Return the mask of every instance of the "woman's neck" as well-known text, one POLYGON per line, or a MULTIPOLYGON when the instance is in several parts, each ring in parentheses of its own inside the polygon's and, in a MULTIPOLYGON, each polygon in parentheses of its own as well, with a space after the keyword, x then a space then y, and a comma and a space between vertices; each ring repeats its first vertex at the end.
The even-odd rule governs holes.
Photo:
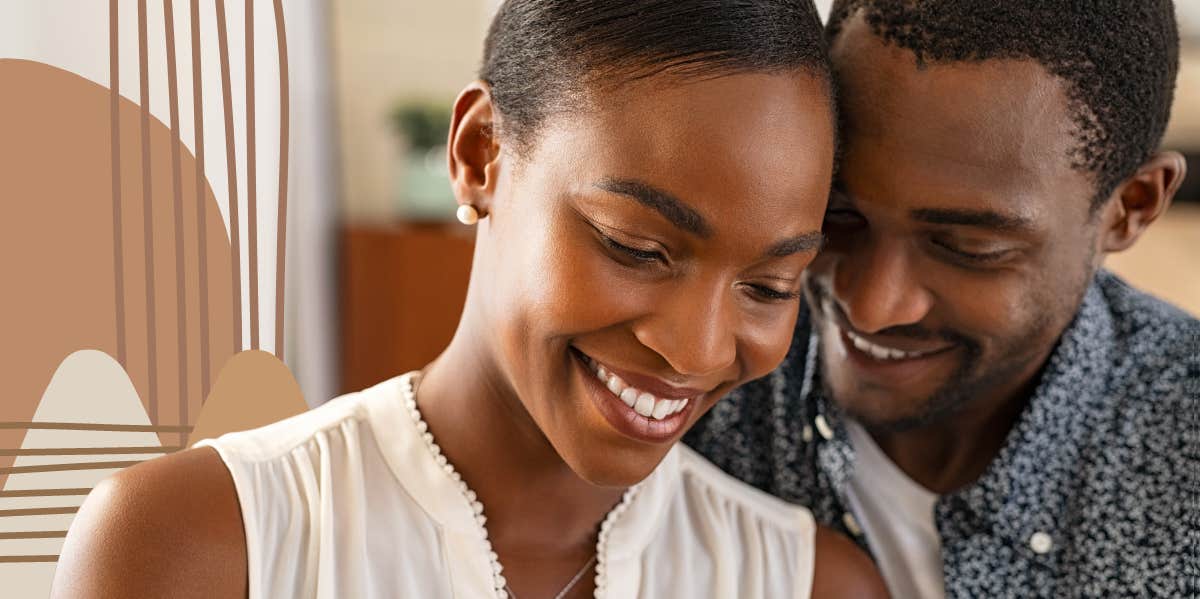
POLYGON ((485 507, 489 537, 496 551, 503 556, 539 557, 590 556, 595 548, 595 535, 601 521, 620 499, 624 489, 601 488, 586 482, 573 472, 547 440, 484 349, 457 336, 445 352, 426 368, 416 394, 420 410, 439 446, 485 507))

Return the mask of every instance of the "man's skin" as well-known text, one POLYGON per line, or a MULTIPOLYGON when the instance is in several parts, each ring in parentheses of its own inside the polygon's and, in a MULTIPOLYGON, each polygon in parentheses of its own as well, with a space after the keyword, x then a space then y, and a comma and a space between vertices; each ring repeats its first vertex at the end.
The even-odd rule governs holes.
POLYGON ((821 342, 822 377, 835 404, 864 424, 885 453, 915 482, 942 495, 974 483, 997 455, 1064 329, 1072 322, 1088 284, 1108 254, 1129 248, 1168 207, 1187 170, 1183 156, 1173 152, 1156 153, 1093 210, 1098 189, 1092 174, 1072 166, 1072 152, 1078 146, 1064 84, 1032 60, 999 60, 918 66, 911 52, 884 44, 859 15, 849 20, 831 48, 841 88, 845 152, 825 224, 828 245, 806 273, 806 295, 821 342), (880 347, 906 352, 914 358, 879 360, 855 346, 852 336, 880 347))

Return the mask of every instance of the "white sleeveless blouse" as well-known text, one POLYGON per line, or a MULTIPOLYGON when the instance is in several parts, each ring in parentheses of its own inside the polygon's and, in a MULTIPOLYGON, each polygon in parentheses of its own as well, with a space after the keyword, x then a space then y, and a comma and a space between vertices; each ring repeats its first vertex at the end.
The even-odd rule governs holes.
MULTIPOLYGON (((256 430, 229 434, 197 445, 214 447, 231 472, 239 499, 246 535, 250 599, 280 598, 496 598, 485 534, 460 488, 433 455, 403 403, 400 387, 406 374, 357 393, 346 395, 304 414, 256 430)), ((597 599, 662 598, 809 598, 813 578, 815 523, 808 510, 785 503, 729 477, 685 446, 677 445, 647 479, 635 487, 620 512, 614 514, 598 548, 597 599)))

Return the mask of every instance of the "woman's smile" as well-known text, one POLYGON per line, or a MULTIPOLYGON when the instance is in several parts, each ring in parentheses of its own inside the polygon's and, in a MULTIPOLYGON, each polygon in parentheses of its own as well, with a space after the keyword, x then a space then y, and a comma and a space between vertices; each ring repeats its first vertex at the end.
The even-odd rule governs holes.
POLYGON ((673 441, 682 433, 697 405, 703 404, 711 390, 676 387, 655 377, 618 369, 601 362, 573 347, 570 351, 589 399, 613 428, 623 435, 638 441, 658 444, 673 441))

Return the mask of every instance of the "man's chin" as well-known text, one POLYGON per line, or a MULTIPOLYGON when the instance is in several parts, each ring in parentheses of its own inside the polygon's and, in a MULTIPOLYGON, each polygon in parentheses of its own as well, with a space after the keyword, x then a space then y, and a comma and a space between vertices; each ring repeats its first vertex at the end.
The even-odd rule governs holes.
POLYGON ((901 372, 901 376, 883 376, 897 374, 892 372, 877 373, 857 365, 848 357, 837 355, 830 343, 822 343, 822 376, 826 394, 844 413, 872 429, 898 431, 919 428, 946 417, 962 403, 953 391, 963 369, 961 358, 957 351, 933 357, 913 365, 912 372, 901 372))
POLYGON ((871 430, 899 432, 920 428, 937 419, 936 401, 928 396, 910 396, 888 393, 853 391, 849 390, 840 394, 836 389, 828 389, 827 393, 843 413, 871 430))

